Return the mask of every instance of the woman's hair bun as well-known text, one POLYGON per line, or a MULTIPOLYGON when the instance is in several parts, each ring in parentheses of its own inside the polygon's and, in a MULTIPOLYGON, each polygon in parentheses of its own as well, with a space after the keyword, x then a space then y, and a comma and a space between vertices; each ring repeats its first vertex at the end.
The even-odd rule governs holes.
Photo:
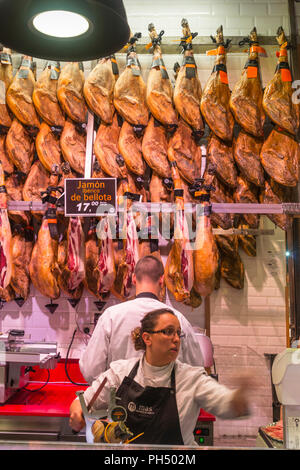
POLYGON ((134 346, 137 351, 140 350, 144 350, 146 349, 144 341, 141 334, 141 327, 136 327, 131 333, 132 341, 133 339, 134 346))

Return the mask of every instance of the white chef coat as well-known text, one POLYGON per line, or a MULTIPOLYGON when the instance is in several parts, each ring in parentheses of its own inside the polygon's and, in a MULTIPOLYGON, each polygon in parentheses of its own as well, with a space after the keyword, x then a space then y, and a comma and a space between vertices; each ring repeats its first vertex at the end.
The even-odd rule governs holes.
MULTIPOLYGON (((175 369, 176 397, 181 432, 184 444, 189 446, 196 445, 193 434, 200 408, 219 417, 224 419, 237 417, 231 404, 233 396, 235 392, 222 385, 206 374, 205 370, 201 367, 195 367, 175 360, 175 369)), ((118 388, 126 375, 127 377, 137 361, 140 361, 137 373, 134 380, 142 386, 163 387, 170 387, 171 383, 171 372, 174 365, 174 362, 162 367, 155 367, 147 363, 143 355, 141 359, 133 358, 126 360, 121 360, 111 363, 110 369, 102 374, 85 390, 84 395, 85 402, 88 404, 105 377, 107 377, 107 382, 92 407, 92 411, 99 410, 106 410, 108 406, 110 394, 110 387, 118 388)))
POLYGON ((131 333, 134 328, 139 327, 142 319, 146 313, 152 310, 163 308, 171 308, 177 316, 181 325, 181 329, 185 333, 185 337, 181 339, 180 351, 178 357, 179 360, 195 366, 203 366, 203 359, 199 343, 191 325, 182 313, 154 298, 140 297, 107 308, 100 317, 86 348, 81 355, 79 362, 80 370, 86 381, 90 384, 103 372, 109 368, 111 362, 121 359, 127 359, 133 357, 140 357, 143 351, 135 351, 131 337, 131 333))

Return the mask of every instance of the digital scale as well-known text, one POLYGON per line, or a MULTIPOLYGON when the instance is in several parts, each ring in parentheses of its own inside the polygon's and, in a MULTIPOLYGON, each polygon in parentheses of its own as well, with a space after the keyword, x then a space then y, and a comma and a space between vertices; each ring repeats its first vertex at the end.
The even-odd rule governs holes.
POLYGON ((300 348, 287 348, 275 357, 272 368, 272 380, 275 387, 278 399, 282 406, 283 430, 283 446, 287 449, 300 449, 300 348))

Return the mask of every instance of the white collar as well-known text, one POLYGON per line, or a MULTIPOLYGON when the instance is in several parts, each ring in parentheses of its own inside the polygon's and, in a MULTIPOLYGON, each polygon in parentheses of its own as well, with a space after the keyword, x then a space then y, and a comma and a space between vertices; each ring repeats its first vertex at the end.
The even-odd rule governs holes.
POLYGON ((144 354, 142 358, 141 359, 141 366, 143 370, 145 377, 147 376, 151 376, 156 375, 161 377, 165 375, 170 375, 174 365, 174 361, 173 361, 166 365, 162 366, 154 366, 148 363, 144 354))

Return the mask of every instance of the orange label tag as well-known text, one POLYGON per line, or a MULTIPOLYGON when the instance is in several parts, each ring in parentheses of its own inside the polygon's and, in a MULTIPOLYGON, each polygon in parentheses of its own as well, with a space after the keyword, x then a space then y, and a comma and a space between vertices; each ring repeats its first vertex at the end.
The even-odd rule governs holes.
POLYGON ((228 84, 228 78, 227 73, 222 70, 220 70, 219 73, 221 82, 225 84, 228 84))
POLYGON ((276 56, 279 57, 287 57, 288 53, 287 55, 287 50, 285 49, 281 49, 281 50, 276 52, 276 56))
POLYGON ((210 50, 206 51, 206 55, 209 56, 213 55, 217 55, 217 49, 212 49, 214 50, 210 50))
POLYGON ((257 67, 249 66, 247 68, 247 78, 256 78, 257 76, 257 71, 258 71, 257 67))
POLYGON ((206 50, 206 55, 225 55, 226 52, 224 46, 220 45, 222 46, 218 46, 218 48, 216 49, 211 50, 207 51, 206 50))
POLYGON ((258 54, 266 56, 267 54, 266 55, 266 51, 263 47, 259 46, 255 46, 255 45, 250 47, 250 53, 253 52, 257 52, 258 54))
POLYGON ((281 69, 281 78, 283 82, 291 82, 292 80, 291 73, 289 69, 281 69))

